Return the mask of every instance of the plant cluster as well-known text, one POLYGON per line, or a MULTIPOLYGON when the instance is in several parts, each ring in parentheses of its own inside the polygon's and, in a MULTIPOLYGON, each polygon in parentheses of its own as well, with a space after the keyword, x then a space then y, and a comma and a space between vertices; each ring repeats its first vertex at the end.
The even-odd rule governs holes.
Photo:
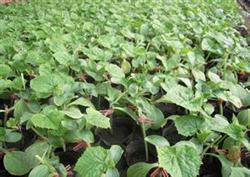
POLYGON ((245 177, 250 176, 249 164, 244 163, 244 159, 249 160, 250 94, 249 90, 250 82, 250 51, 246 41, 236 29, 243 21, 238 10, 237 4, 232 0, 223 1, 219 0, 104 0, 34 0, 0 6, 0 117, 1 121, 0 134, 0 150, 5 170, 10 174, 16 176, 43 177, 64 177, 68 176, 91 177, 147 177, 167 176, 178 177, 191 177, 213 175, 211 171, 203 171, 212 163, 221 162, 217 167, 223 177, 245 177))

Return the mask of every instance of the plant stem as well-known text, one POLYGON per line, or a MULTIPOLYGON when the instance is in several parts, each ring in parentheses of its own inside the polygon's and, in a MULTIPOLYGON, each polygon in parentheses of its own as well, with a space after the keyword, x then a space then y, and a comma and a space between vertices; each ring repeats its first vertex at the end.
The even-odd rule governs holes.
POLYGON ((21 75, 21 76, 23 87, 24 91, 26 89, 24 76, 22 72, 21 75))
POLYGON ((142 131, 143 135, 143 139, 144 143, 145 153, 146 161, 150 160, 149 159, 149 155, 148 144, 145 140, 146 136, 146 132, 144 124, 141 124, 142 131))
POLYGON ((4 105, 4 112, 3 110, 4 114, 4 119, 3 122, 4 120, 3 125, 5 128, 7 125, 8 116, 10 112, 14 110, 14 107, 8 108, 8 106, 6 105, 4 105))
POLYGON ((219 104, 220 114, 223 115, 224 115, 223 106, 223 102, 221 100, 219 104))
POLYGON ((44 136, 38 131, 33 127, 30 128, 39 136, 45 140, 49 139, 44 136))
POLYGON ((47 161, 47 160, 42 158, 38 155, 34 156, 43 164, 47 166, 49 169, 51 173, 58 171, 47 161))
POLYGON ((224 59, 224 65, 223 74, 224 80, 226 78, 226 74, 227 66, 227 61, 228 59, 227 54, 224 59))
POLYGON ((111 107, 121 99, 128 91, 127 89, 126 91, 125 91, 121 94, 120 95, 116 100, 113 100, 115 101, 111 103, 110 107, 111 107))
POLYGON ((219 143, 224 139, 224 135, 223 138, 220 134, 213 142, 204 149, 202 153, 202 158, 206 153, 207 151, 215 145, 218 144, 219 141, 219 143), (221 139, 222 137, 222 140, 221 139))

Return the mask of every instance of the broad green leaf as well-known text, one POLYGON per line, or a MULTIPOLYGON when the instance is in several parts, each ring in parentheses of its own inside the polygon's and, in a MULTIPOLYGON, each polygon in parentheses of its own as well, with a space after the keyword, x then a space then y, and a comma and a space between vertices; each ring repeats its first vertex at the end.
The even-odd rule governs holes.
POLYGON ((93 143, 94 141, 94 133, 93 135, 92 131, 88 130, 84 130, 80 131, 80 138, 88 143, 93 143))
POLYGON ((86 119, 88 123, 94 126, 102 128, 111 128, 110 122, 109 118, 105 116, 98 111, 92 108, 87 108, 86 112, 88 113, 85 115, 85 119, 86 119))
POLYGON ((125 75, 123 71, 119 66, 112 64, 108 64, 106 67, 106 69, 110 75, 111 77, 111 81, 115 83, 121 83, 122 79, 125 78, 125 75))
POLYGON ((195 135, 198 131, 204 127, 205 120, 204 118, 191 115, 187 115, 183 116, 175 117, 173 120, 178 131, 178 133, 184 136, 191 136, 195 135))
POLYGON ((166 138, 162 136, 156 135, 151 135, 149 136, 148 136, 145 138, 145 142, 146 141, 156 146, 157 147, 168 146, 170 145, 166 138))
POLYGON ((248 109, 240 111, 238 115, 237 116, 238 119, 240 124, 243 125, 248 126, 249 128, 250 124, 250 109, 248 109))
POLYGON ((4 166, 7 171, 11 174, 17 176, 21 176, 26 174, 32 169, 32 165, 31 167, 28 156, 25 152, 19 151, 8 152, 4 157, 4 166))
POLYGON ((195 97, 191 88, 188 88, 180 85, 176 85, 168 90, 167 95, 162 98, 162 101, 165 102, 171 102, 183 107, 191 111, 200 111, 203 103, 203 98, 201 97, 195 97))
POLYGON ((235 85, 233 85, 229 88, 231 93, 233 93, 231 94, 237 97, 240 98, 241 101, 244 106, 249 106, 250 104, 250 92, 245 89, 239 85, 233 84, 235 85))
POLYGON ((123 60, 123 63, 122 61, 121 67, 124 73, 127 74, 131 71, 131 65, 127 60, 123 60))
POLYGON ((249 177, 250 175, 250 170, 244 167, 233 167, 231 168, 232 170, 230 177, 249 177))
POLYGON ((201 163, 201 159, 198 151, 195 146, 187 143, 177 143, 177 144, 171 147, 166 146, 162 147, 158 147, 157 150, 158 156, 159 166, 164 168, 165 169, 169 172, 171 176, 178 177, 194 177, 198 175, 199 174, 199 170, 201 163))
POLYGON ((47 116, 43 114, 37 114, 33 115, 31 119, 30 119, 34 126, 37 127, 41 128, 54 129, 58 129, 59 127, 57 123, 56 123, 47 116))
POLYGON ((0 64, 0 78, 3 77, 5 77, 12 73, 12 71, 10 67, 8 65, 4 64, 0 64))
POLYGON ((242 125, 239 124, 237 119, 234 116, 233 121, 230 125, 226 126, 223 130, 222 128, 222 132, 226 134, 233 139, 240 142, 249 150, 250 150, 250 144, 248 140, 245 135, 246 133, 246 127, 242 125))
POLYGON ((70 107, 68 108, 67 108, 64 110, 63 111, 64 114, 73 119, 79 119, 83 117, 83 115, 80 110, 76 107, 70 107))
POLYGON ((208 51, 212 53, 218 54, 222 54, 222 49, 219 43, 213 39, 211 38, 204 38, 202 41, 201 45, 202 49, 203 50, 208 51))
POLYGON ((196 81, 198 82, 199 80, 206 81, 206 79, 205 74, 201 71, 197 69, 192 69, 192 73, 196 81))
POLYGON ((57 62, 58 61, 60 64, 68 66, 68 64, 69 66, 71 62, 72 63, 74 59, 74 57, 67 52, 65 51, 59 51, 57 52, 53 55, 57 62))
POLYGON ((142 162, 139 162, 135 164, 130 166, 128 169, 127 173, 127 177, 147 177, 148 172, 153 168, 158 166, 156 165, 158 164, 150 164, 142 162))
POLYGON ((30 120, 35 127, 50 129, 51 129, 55 130, 59 128, 64 117, 63 113, 60 112, 55 110, 51 110, 46 113, 46 115, 41 113, 37 114, 34 114, 30 120))
POLYGON ((91 103, 92 102, 87 99, 82 97, 80 98, 79 98, 76 100, 70 103, 69 106, 76 105, 78 105, 86 107, 90 107, 94 108, 94 105, 91 103))
POLYGON ((214 118, 206 119, 206 123, 207 127, 208 127, 212 130, 219 132, 222 132, 223 129, 229 125, 229 123, 225 117, 221 115, 216 114, 214 118))
POLYGON ((227 101, 232 103, 235 107, 240 108, 242 105, 240 98, 237 97, 231 94, 233 93, 225 91, 223 92, 219 92, 215 93, 216 97, 222 100, 227 101))
POLYGON ((37 155, 41 157, 47 152, 49 148, 49 144, 46 142, 36 142, 34 143, 30 146, 27 148, 26 147, 25 153, 28 155, 30 164, 31 164, 32 169, 33 168, 38 165, 40 164, 40 162, 36 157, 37 155))
POLYGON ((53 81, 53 77, 50 75, 46 75, 48 76, 38 76, 34 79, 32 79, 30 83, 30 87, 35 91, 39 93, 39 92, 44 93, 52 93, 54 89, 55 85, 55 83, 53 81))
POLYGON ((22 138, 22 134, 18 132, 8 132, 7 130, 5 137, 5 141, 10 143, 14 143, 20 141, 22 138))
POLYGON ((76 130, 78 127, 78 125, 76 121, 71 119, 66 119, 61 122, 62 126, 68 130, 76 130))
POLYGON ((240 140, 244 139, 245 135, 245 130, 247 129, 243 126, 238 124, 239 123, 234 122, 224 128, 222 131, 226 134, 232 138, 236 140, 240 140))
POLYGON ((207 73, 209 79, 213 82, 216 83, 220 83, 222 81, 218 75, 210 71, 207 73))
POLYGON ((205 105, 203 106, 205 111, 210 115, 215 111, 215 109, 213 105, 208 103, 207 104, 203 104, 205 105))
POLYGON ((32 170, 29 175, 28 177, 48 177, 50 173, 49 168, 45 165, 41 165, 37 166, 33 169, 32 170))
POLYGON ((164 122, 164 116, 160 109, 159 109, 151 103, 144 99, 138 99, 137 101, 136 99, 137 106, 141 109, 143 116, 144 114, 147 118, 152 120, 152 124, 147 126, 148 127, 153 129, 157 129, 161 127, 164 122))
POLYGON ((105 177, 120 177, 119 171, 115 168, 111 169, 110 167, 104 176, 105 177))
POLYGON ((79 177, 93 177, 93 176, 97 177, 101 177, 103 173, 108 170, 107 160, 111 159, 110 158, 109 155, 108 150, 105 149, 101 147, 89 147, 91 148, 87 148, 85 152, 83 154, 78 160, 75 167, 75 171, 77 172, 79 177))
POLYGON ((63 137, 66 142, 70 142, 72 143, 82 141, 82 140, 89 144, 94 142, 94 137, 93 133, 89 130, 82 129, 84 130, 77 130, 77 131, 75 130, 69 131, 65 134, 64 135, 63 137))
POLYGON ((244 167, 234 167, 234 163, 228 160, 224 155, 220 154, 219 155, 213 154, 209 154, 216 157, 220 160, 222 167, 222 171, 221 169, 222 175, 224 177, 248 177, 250 174, 250 170, 244 167))
POLYGON ((14 117, 19 119, 20 118, 22 117, 24 113, 28 111, 28 107, 26 102, 22 99, 18 100, 20 101, 17 101, 14 107, 15 107, 14 112, 14 117))
POLYGON ((119 146, 117 145, 113 145, 114 146, 111 146, 110 150, 111 154, 111 157, 115 164, 119 162, 120 158, 121 158, 123 153, 123 149, 119 146))

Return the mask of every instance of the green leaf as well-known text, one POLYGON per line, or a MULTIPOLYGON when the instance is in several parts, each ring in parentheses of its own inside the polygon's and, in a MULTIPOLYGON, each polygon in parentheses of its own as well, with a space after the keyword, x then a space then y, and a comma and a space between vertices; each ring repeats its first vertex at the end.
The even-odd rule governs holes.
POLYGON ((33 168, 41 163, 36 157, 37 155, 41 157, 47 152, 49 148, 49 144, 46 142, 36 142, 34 143, 25 150, 25 153, 28 155, 30 164, 31 164, 32 169, 33 168))
POLYGON ((178 131, 178 133, 179 133, 184 136, 191 136, 195 135, 198 131, 204 127, 205 120, 204 119, 204 118, 191 115, 187 115, 183 116, 179 116, 174 118, 173 120, 178 131))
POLYGON ((57 61, 61 64, 67 66, 71 64, 69 63, 72 63, 74 59, 74 57, 67 52, 65 51, 59 51, 57 52, 53 55, 56 60, 57 61))
POLYGON ((160 109, 159 109, 155 106, 146 100, 144 99, 137 99, 136 102, 138 106, 141 110, 143 115, 145 115, 147 118, 152 120, 152 124, 147 126, 153 129, 157 129, 161 127, 164 122, 164 116, 160 109))
POLYGON ((239 122, 241 125, 250 126, 250 109, 248 109, 240 111, 238 115, 237 115, 239 122))
POLYGON ((222 167, 222 171, 221 169, 222 175, 224 177, 248 177, 250 174, 250 170, 244 167, 234 167, 234 163, 228 160, 224 155, 220 154, 219 155, 213 154, 209 154, 216 157, 220 160, 222 167))
POLYGON ((13 143, 20 141, 22 138, 22 134, 17 132, 6 132, 5 139, 6 142, 13 143))
POLYGON ((4 77, 9 76, 7 75, 11 74, 12 70, 11 69, 8 65, 4 64, 0 64, 0 79, 2 75, 2 77, 4 77))
POLYGON ((148 135, 145 139, 145 141, 146 141, 156 146, 157 147, 169 146, 170 145, 166 138, 162 136, 156 135, 150 135, 149 137, 148 135))
POLYGON ((137 163, 129 167, 127 173, 127 177, 147 177, 148 172, 153 168, 158 166, 156 165, 158 164, 150 164, 142 162, 138 162, 140 163, 137 163))
POLYGON ((222 50, 220 44, 218 42, 211 38, 204 38, 202 41, 201 48, 202 46, 202 50, 208 51, 212 53, 218 54, 222 54, 222 50))
POLYGON ((250 175, 250 170, 244 167, 233 167, 231 168, 232 170, 230 177, 249 177, 250 175))
POLYGON ((75 171, 78 173, 79 177, 101 177, 103 173, 107 170, 108 170, 108 167, 106 163, 108 158, 110 158, 109 155, 108 150, 105 149, 101 147, 89 147, 91 148, 87 148, 83 155, 79 158, 77 162, 75 167, 75 171))
POLYGON ((242 125, 240 125, 236 117, 233 117, 233 122, 227 126, 222 129, 221 132, 222 132, 226 134, 233 139, 240 142, 249 150, 250 150, 250 145, 248 140, 245 135, 246 133, 246 127, 242 125))
POLYGON ((166 146, 157 148, 158 157, 159 161, 159 165, 165 169, 169 172, 171 176, 178 177, 194 177, 198 175, 199 174, 199 170, 201 163, 201 159, 199 153, 199 152, 193 144, 181 142, 171 147, 166 146))
POLYGON ((166 96, 164 96, 162 101, 165 102, 165 101, 174 103, 175 104, 183 107, 191 111, 200 111, 203 103, 203 98, 201 97, 195 97, 191 88, 189 88, 179 85, 177 85, 169 89, 166 96))
POLYGON ((117 169, 115 168, 111 169, 108 169, 108 170, 105 175, 105 177, 120 177, 120 175, 117 169))
POLYGON ((7 153, 4 157, 4 166, 7 171, 11 174, 13 175, 20 176, 27 174, 32 168, 30 165, 29 159, 26 153, 21 151, 14 151, 7 153))
POLYGON ((64 110, 63 111, 64 114, 73 119, 79 119, 83 117, 83 115, 80 110, 76 107, 70 107, 64 110))
POLYGON ((87 99, 82 97, 80 98, 79 98, 76 100, 70 103, 69 106, 76 105, 78 105, 86 107, 90 107, 94 108, 94 105, 91 103, 92 102, 87 99))
POLYGON ((23 99, 21 99, 17 102, 16 102, 15 106, 13 107, 15 107, 14 112, 14 117, 19 119, 19 117, 20 119, 27 110, 28 112, 28 107, 26 103, 23 99))
POLYGON ((111 157, 115 164, 119 162, 120 158, 122 157, 123 151, 121 147, 117 145, 113 145, 113 147, 112 145, 110 149, 111 155, 111 157))
POLYGON ((108 64, 106 67, 106 69, 110 75, 111 77, 111 81, 114 83, 121 83, 122 79, 125 78, 125 75, 122 69, 116 65, 112 64, 108 64))
POLYGON ((131 71, 131 65, 127 60, 123 60, 123 63, 122 61, 121 67, 124 73, 127 74, 131 71))
POLYGON ((212 130, 219 132, 223 132, 222 131, 225 127, 229 125, 229 123, 225 117, 221 115, 215 115, 215 117, 214 118, 206 119, 206 123, 207 127, 208 127, 212 130))
POLYGON ((206 81, 205 74, 201 71, 197 69, 192 69, 192 73, 194 77, 197 82, 201 80, 204 81, 206 81))
POLYGON ((207 114, 208 113, 210 116, 215 110, 215 109, 213 105, 209 103, 206 104, 205 103, 203 107, 207 114))
POLYGON ((93 131, 87 130, 83 130, 81 131, 80 132, 80 138, 86 142, 89 143, 93 143, 94 141, 94 136, 92 132, 93 131))
POLYGON ((30 119, 34 126, 37 127, 41 128, 54 129, 58 129, 58 125, 57 124, 52 121, 54 120, 50 120, 50 118, 45 115, 41 114, 36 114, 34 115, 33 115, 31 119, 30 119))
POLYGON ((48 76, 38 76, 34 79, 32 79, 30 83, 30 87, 35 91, 39 93, 39 92, 42 93, 52 93, 54 89, 55 85, 53 81, 53 77, 50 75, 46 75, 48 76))
POLYGON ((30 120, 36 128, 37 127, 42 128, 51 129, 55 130, 59 128, 64 117, 63 113, 60 112, 55 110, 48 111, 46 115, 41 113, 37 114, 34 114, 30 120))
POLYGON ((86 116, 85 117, 88 123, 97 127, 104 128, 111 128, 110 122, 109 118, 105 116, 98 111, 92 108, 87 108, 86 112, 87 112, 86 116))
POLYGON ((222 131, 223 132, 232 138, 236 140, 240 140, 244 139, 245 135, 245 132, 246 128, 244 126, 240 125, 236 122, 234 122, 224 128, 222 131))
POLYGON ((38 165, 40 166, 36 166, 30 173, 28 177, 48 177, 50 173, 49 168, 45 165, 38 165))
POLYGON ((214 73, 209 71, 207 74, 209 79, 213 82, 216 83, 220 83, 222 81, 218 75, 214 73))
POLYGON ((229 88, 231 93, 235 96, 239 98, 240 98, 241 101, 244 106, 249 106, 250 104, 250 92, 243 88, 242 86, 234 84, 235 85, 233 85, 229 88))
POLYGON ((61 124, 62 126, 68 130, 76 130, 78 127, 78 125, 76 121, 71 119, 66 119, 62 121, 61 124))

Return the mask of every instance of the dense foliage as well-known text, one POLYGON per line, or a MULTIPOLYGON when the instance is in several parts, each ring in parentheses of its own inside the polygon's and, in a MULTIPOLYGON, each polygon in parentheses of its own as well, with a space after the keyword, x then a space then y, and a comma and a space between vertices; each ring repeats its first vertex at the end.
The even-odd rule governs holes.
MULTIPOLYGON (((250 148, 248 132, 250 124, 250 93, 248 89, 250 85, 250 51, 246 41, 235 28, 243 24, 237 4, 232 0, 106 0, 32 0, 0 6, 0 110, 1 114, 0 141, 1 154, 5 170, 15 176, 44 177, 63 177, 75 175, 81 177, 117 177, 121 176, 136 177, 156 176, 188 177, 220 175, 227 177, 250 176, 250 172, 243 160, 248 158, 247 152, 250 148), (215 164, 218 172, 210 168, 215 164)), ((3 177, 6 172, 1 172, 3 177)))

